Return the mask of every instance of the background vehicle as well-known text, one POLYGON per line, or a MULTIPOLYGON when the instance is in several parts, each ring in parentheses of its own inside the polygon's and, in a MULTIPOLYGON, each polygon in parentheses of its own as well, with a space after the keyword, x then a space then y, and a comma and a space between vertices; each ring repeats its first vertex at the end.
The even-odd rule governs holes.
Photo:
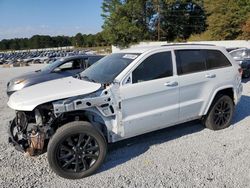
POLYGON ((40 154, 47 146, 47 154, 50 167, 60 176, 73 179, 82 178, 93 174, 104 161, 107 150, 107 144, 171 126, 200 118, 207 128, 214 130, 224 129, 231 125, 235 105, 240 101, 242 90, 240 68, 224 48, 205 45, 170 45, 165 46, 124 50, 105 57, 84 71, 77 78, 69 77, 31 86, 13 94, 9 99, 8 106, 16 111, 16 117, 10 124, 10 140, 19 150, 23 150, 33 155, 40 154))
POLYGON ((79 56, 75 56, 63 58, 52 63, 48 65, 44 68, 31 73, 26 74, 22 76, 15 78, 8 82, 7 87, 7 95, 9 96, 16 91, 17 91, 26 87, 47 81, 61 78, 75 75, 76 74, 81 72, 94 63, 100 59, 104 57, 105 56, 91 55, 77 55, 79 56))
POLYGON ((242 77, 245 78, 249 78, 250 76, 250 58, 246 59, 245 59, 239 63, 241 64, 240 65, 243 70, 242 77))
POLYGON ((242 48, 240 49, 234 50, 230 52, 230 54, 236 61, 241 67, 243 70, 242 76, 243 78, 247 78, 250 77, 250 63, 249 65, 250 59, 250 49, 246 48, 242 48))

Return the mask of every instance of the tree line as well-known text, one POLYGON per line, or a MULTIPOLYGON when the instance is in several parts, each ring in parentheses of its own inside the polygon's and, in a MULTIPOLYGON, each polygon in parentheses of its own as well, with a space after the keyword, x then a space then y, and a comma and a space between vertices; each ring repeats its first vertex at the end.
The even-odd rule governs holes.
POLYGON ((132 43, 136 43, 140 41, 148 41, 152 40, 181 42, 185 41, 206 40, 219 40, 250 39, 250 0, 164 0, 104 0, 102 5, 104 22, 103 29, 104 36, 109 42, 118 46, 125 47, 132 43))
POLYGON ((203 1, 157 0, 104 0, 102 5, 104 22, 103 29, 104 36, 113 44, 118 46, 125 47, 129 44, 147 40, 172 41, 182 41, 188 39, 193 34, 199 34, 205 31, 207 27, 206 22, 207 16, 203 5, 203 1))
POLYGON ((101 32, 100 33, 94 34, 84 34, 78 33, 74 36, 73 37, 63 36, 57 36, 39 35, 35 35, 30 38, 22 38, 8 39, 10 40, 5 39, 1 41, 0 42, 0 50, 15 50, 36 49, 45 48, 62 47, 67 46, 84 47, 88 47, 105 46, 110 45, 106 40, 105 41, 101 32))
POLYGON ((22 49, 43 48, 69 46, 83 47, 104 46, 112 44, 121 47, 127 47, 132 44, 142 41, 172 41, 177 42, 203 40, 219 40, 250 39, 250 0, 159 0, 103 0, 102 7, 102 16, 104 20, 103 30, 95 35, 91 34, 88 35, 79 33, 72 37, 62 36, 56 36, 56 37, 36 35, 30 38, 3 40, 0 43, 0 50, 17 49, 22 49))

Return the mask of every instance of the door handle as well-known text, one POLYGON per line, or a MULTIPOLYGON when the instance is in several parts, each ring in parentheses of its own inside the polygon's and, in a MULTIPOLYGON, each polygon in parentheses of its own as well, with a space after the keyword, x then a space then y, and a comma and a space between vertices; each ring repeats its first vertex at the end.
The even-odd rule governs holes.
POLYGON ((173 87, 178 86, 178 82, 174 81, 169 81, 171 82, 166 82, 164 85, 168 87, 173 87))
POLYGON ((204 77, 209 78, 215 78, 216 76, 216 74, 206 74, 206 76, 204 77))

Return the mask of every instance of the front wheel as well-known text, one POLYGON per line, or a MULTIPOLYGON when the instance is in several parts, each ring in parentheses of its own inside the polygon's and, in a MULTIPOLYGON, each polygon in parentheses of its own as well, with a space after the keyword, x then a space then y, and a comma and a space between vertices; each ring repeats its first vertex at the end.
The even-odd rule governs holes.
POLYGON ((218 96, 213 103, 207 115, 204 120, 204 125, 208 128, 214 130, 220 130, 226 128, 230 126, 233 115, 234 109, 234 105, 233 101, 230 97, 226 95, 221 95, 223 96, 218 96))
POLYGON ((93 174, 102 164, 106 156, 107 146, 105 138, 101 134, 97 129, 87 122, 76 121, 66 124, 58 129, 49 142, 48 147, 47 153, 49 165, 55 173, 64 178, 73 179, 79 179, 93 174))

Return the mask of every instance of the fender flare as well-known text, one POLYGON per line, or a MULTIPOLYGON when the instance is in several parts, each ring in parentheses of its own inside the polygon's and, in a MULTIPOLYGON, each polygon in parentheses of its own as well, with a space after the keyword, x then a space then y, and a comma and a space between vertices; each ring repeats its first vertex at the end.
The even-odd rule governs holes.
POLYGON ((227 86, 223 86, 218 88, 214 91, 212 96, 208 103, 208 106, 207 104, 204 112, 203 115, 206 115, 208 112, 217 94, 221 91, 227 89, 232 89, 233 91, 233 95, 235 96, 234 86, 232 85, 225 85, 227 86))

